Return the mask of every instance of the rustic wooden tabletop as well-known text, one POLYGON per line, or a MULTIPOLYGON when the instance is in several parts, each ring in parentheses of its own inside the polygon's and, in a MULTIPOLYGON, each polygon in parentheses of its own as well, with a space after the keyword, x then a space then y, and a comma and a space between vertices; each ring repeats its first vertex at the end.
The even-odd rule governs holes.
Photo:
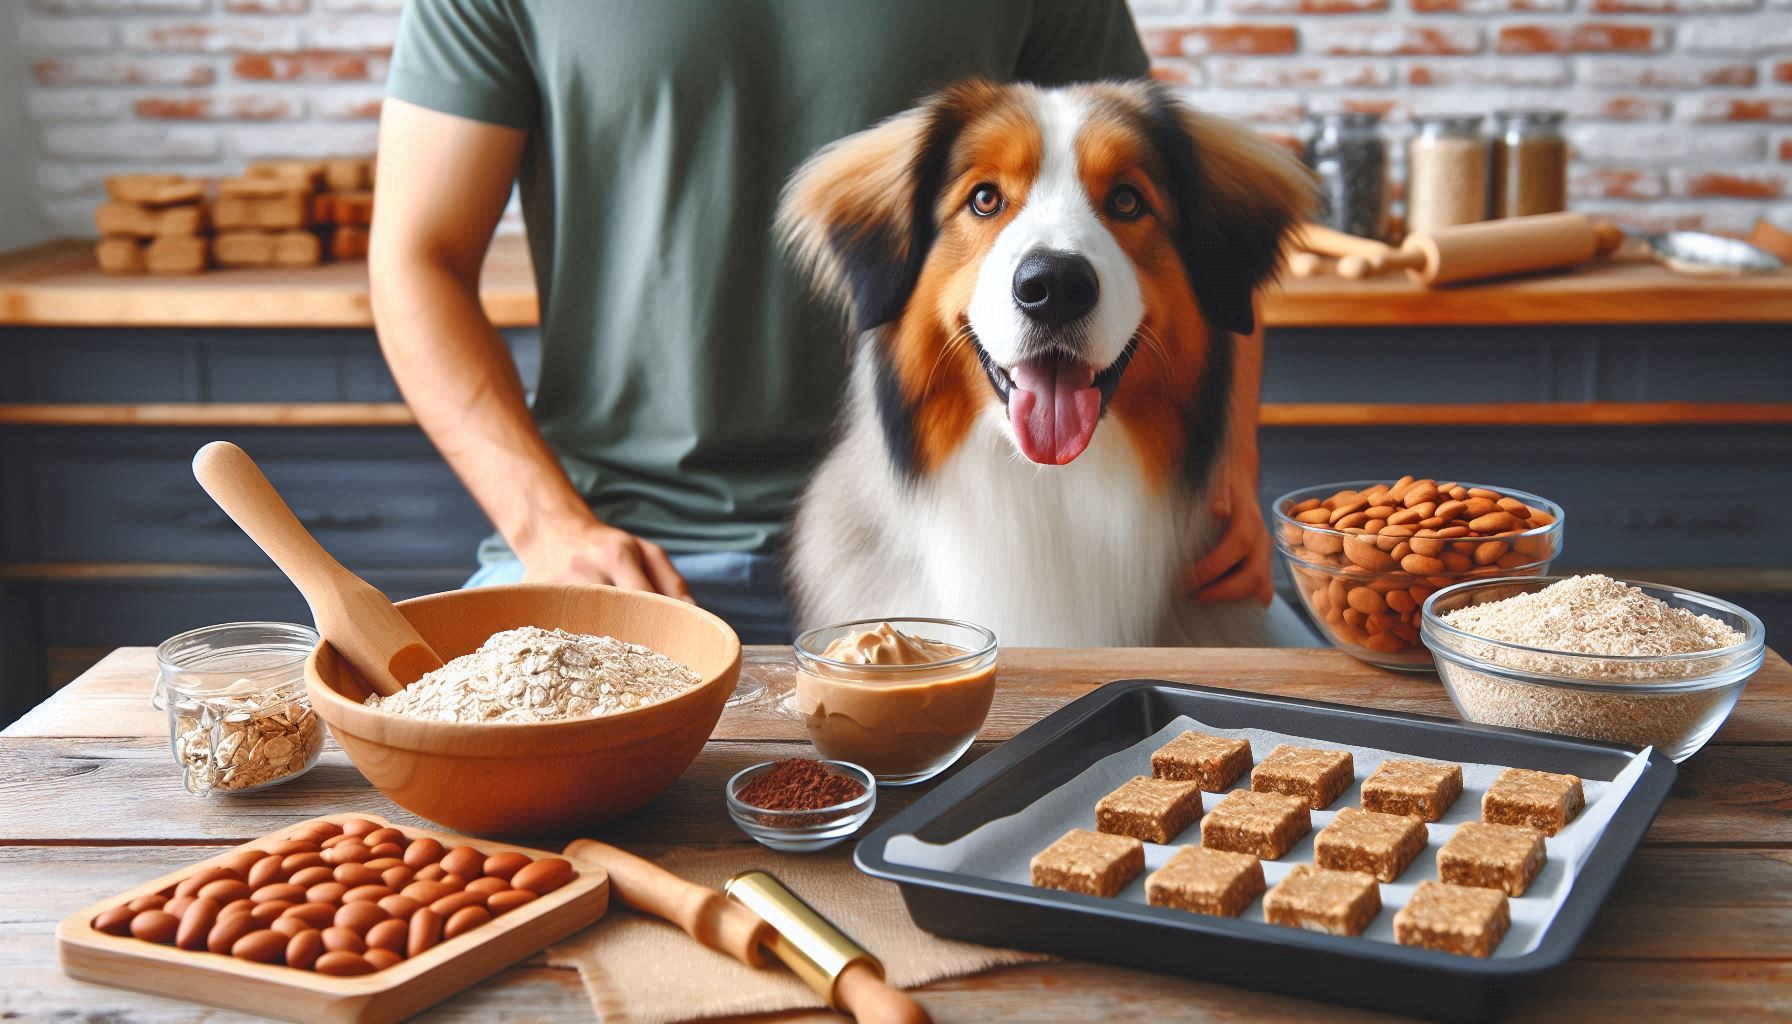
MULTIPOLYGON (((166 719, 147 704, 155 660, 147 648, 117 651, 0 736, 0 1020, 191 1021, 202 1015, 193 1005, 71 981, 57 967, 52 929, 71 910, 299 819, 329 811, 374 810, 401 822, 417 822, 374 792, 333 744, 307 777, 249 797, 201 799, 184 793, 169 752, 166 719)), ((1682 767, 1677 787, 1571 965, 1538 980, 1515 1010, 1518 1020, 1781 1020, 1792 1018, 1792 667, 1772 653, 1711 745, 1682 767)), ((1385 673, 1330 650, 1004 650, 1001 688, 974 757, 1108 679, 1147 676, 1437 715, 1453 714, 1436 678, 1385 673)), ((1055 963, 936 983, 919 994, 938 1021, 1099 1020, 1299 1021, 1377 1019, 1372 1015, 1226 986, 1084 963, 1055 963)), ((721 783, 741 766, 803 750, 799 727, 766 708, 729 711, 695 765, 649 808, 607 829, 602 838, 649 855, 672 844, 748 843, 721 810, 721 783)), ((579 979, 536 956, 426 1013, 431 1020, 593 1020, 579 979)), ((749 648, 744 675, 779 691, 789 685, 785 648, 749 648)), ((908 803, 913 795, 890 790, 880 798, 879 821, 908 803)), ((205 1012, 207 1022, 242 1019, 235 1014, 205 1012)), ((834 1019, 826 1015, 786 1014, 776 1020, 834 1019)))

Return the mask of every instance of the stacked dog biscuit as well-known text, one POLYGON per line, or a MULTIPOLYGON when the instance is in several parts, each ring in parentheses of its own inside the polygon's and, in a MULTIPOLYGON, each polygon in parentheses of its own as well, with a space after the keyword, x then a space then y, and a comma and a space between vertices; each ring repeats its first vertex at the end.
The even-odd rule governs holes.
POLYGON ((316 161, 267 161, 250 164, 242 177, 220 180, 213 218, 217 227, 216 258, 220 266, 310 266, 321 262, 323 255, 321 239, 310 229, 313 222, 312 200, 322 181, 323 165, 316 161))
POLYGON ((373 197, 374 161, 364 158, 336 158, 324 162, 323 181, 326 190, 317 196, 313 208, 315 220, 321 225, 328 225, 330 257, 338 261, 363 259, 367 256, 373 197))
POLYGON ((107 179, 108 200, 96 209, 96 224, 103 238, 95 248, 100 270, 109 273, 197 273, 213 263, 222 267, 297 267, 317 265, 327 257, 337 260, 365 259, 372 208, 374 165, 370 158, 344 158, 321 160, 282 160, 251 163, 242 176, 218 181, 215 201, 207 205, 207 182, 174 174, 126 174, 107 179))
POLYGON ((95 224, 103 238, 96 246, 96 256, 101 270, 110 273, 196 273, 206 268, 209 256, 208 221, 204 182, 174 174, 126 174, 106 179, 108 200, 95 209, 95 224))

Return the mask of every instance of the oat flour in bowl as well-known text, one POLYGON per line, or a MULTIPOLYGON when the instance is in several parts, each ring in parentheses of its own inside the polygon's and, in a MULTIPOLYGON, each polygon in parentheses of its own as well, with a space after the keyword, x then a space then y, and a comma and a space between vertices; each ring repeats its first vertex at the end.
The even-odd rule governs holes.
MULTIPOLYGON (((1744 635, 1715 618, 1673 606, 1606 576, 1595 574, 1568 578, 1535 592, 1453 610, 1440 616, 1443 622, 1477 637, 1569 654, 1620 657, 1679 655, 1718 650, 1744 641, 1744 635)), ((1554 657, 1548 654, 1488 648, 1476 653, 1501 665, 1528 671, 1614 681, 1683 677, 1700 673, 1699 659, 1691 659, 1692 671, 1687 671, 1686 662, 1655 665, 1554 657)))
POLYGON ((697 673, 648 648, 605 636, 523 627, 493 634, 476 652, 453 659, 390 697, 372 695, 364 702, 368 707, 409 717, 446 722, 529 723, 602 716, 636 708, 681 694, 702 682, 697 673))
POLYGON ((1610 687, 1602 691, 1517 681, 1440 660, 1439 665, 1464 716, 1476 722, 1657 748, 1679 761, 1703 744, 1733 705, 1739 685, 1683 690, 1673 684, 1724 670, 1732 654, 1715 653, 1743 642, 1747 637, 1719 619, 1668 604, 1636 588, 1598 574, 1564 579, 1538 591, 1445 612, 1440 620, 1474 638, 1449 638, 1445 649, 1492 666, 1522 673, 1578 679, 1610 687), (1633 660, 1674 655, 1696 655, 1661 661, 1633 660), (1499 642, 1544 650, 1513 649, 1499 642))

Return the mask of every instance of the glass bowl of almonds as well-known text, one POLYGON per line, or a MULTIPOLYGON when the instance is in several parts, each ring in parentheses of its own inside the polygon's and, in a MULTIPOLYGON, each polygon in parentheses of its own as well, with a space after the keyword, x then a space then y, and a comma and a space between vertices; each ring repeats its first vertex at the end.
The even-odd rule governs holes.
POLYGON ((246 793, 301 776, 317 763, 324 745, 324 726, 306 698, 304 666, 320 636, 308 625, 274 622, 237 622, 199 628, 170 638, 158 647, 159 680, 169 718, 171 747, 187 791, 200 795, 246 793))
POLYGON ((1564 518, 1561 507, 1535 494, 1499 486, 1404 476, 1393 482, 1370 480, 1325 484, 1296 490, 1276 499, 1271 510, 1277 547, 1312 620, 1338 648, 1372 665, 1404 671, 1432 671, 1435 663, 1420 638, 1420 607, 1435 591, 1464 581, 1491 577, 1543 575, 1561 549, 1564 518))

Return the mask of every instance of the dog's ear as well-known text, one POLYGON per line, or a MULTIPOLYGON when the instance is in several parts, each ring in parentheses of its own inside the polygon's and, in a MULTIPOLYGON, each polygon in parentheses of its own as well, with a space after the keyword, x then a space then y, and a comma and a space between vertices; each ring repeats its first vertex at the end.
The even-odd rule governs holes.
POLYGON ((850 313, 855 330, 863 331, 899 318, 913 290, 936 233, 933 204, 945 182, 951 146, 970 112, 997 92, 999 87, 975 78, 947 88, 916 107, 823 148, 801 165, 783 191, 777 221, 780 236, 822 295, 841 304, 850 313))
POLYGON ((1253 291, 1280 270, 1285 234, 1311 216, 1317 200, 1313 175, 1287 150, 1237 122, 1193 110, 1160 85, 1149 87, 1151 118, 1177 212, 1173 236, 1193 290, 1206 315, 1216 324, 1240 335, 1254 330, 1253 291))

